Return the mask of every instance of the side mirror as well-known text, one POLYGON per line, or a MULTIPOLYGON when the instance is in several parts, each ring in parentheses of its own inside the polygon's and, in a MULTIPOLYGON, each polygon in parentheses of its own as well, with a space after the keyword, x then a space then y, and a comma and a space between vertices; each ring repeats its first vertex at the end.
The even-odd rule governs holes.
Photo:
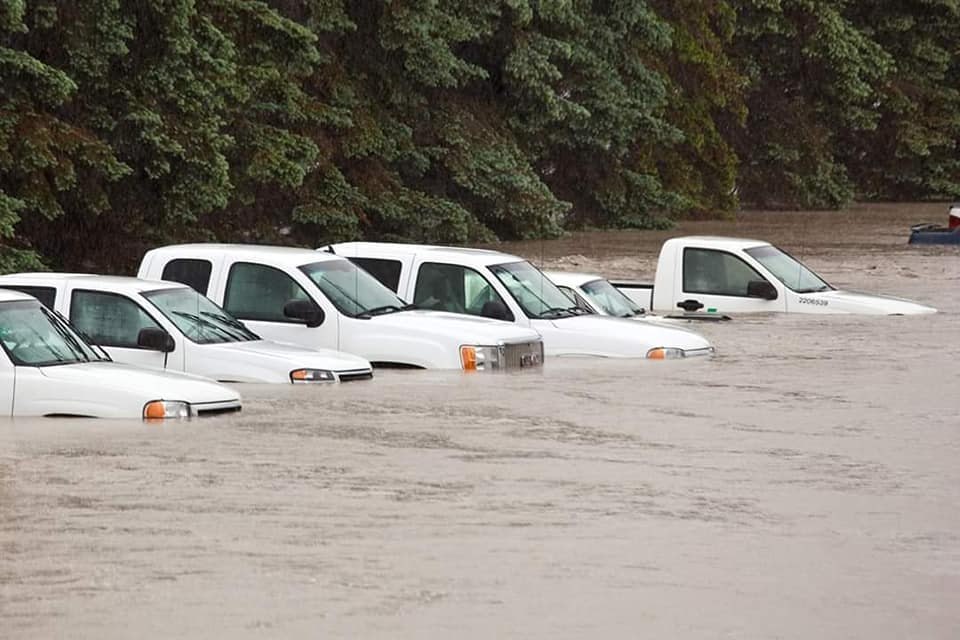
POLYGON ((778 293, 773 284, 765 280, 753 280, 748 282, 747 291, 747 297, 760 298, 768 300, 774 300, 778 298, 778 293))
POLYGON ((148 327, 140 330, 137 339, 137 345, 140 347, 167 354, 175 350, 175 342, 171 335, 163 329, 155 327, 148 327))
POLYGON ((512 321, 513 319, 508 309, 504 303, 498 300, 490 300, 483 304, 480 315, 488 318, 507 321, 512 321))
POLYGON ((322 309, 311 300, 301 299, 288 301, 284 306, 283 312, 286 317, 304 322, 307 327, 316 327, 322 324, 325 319, 325 315, 322 309))

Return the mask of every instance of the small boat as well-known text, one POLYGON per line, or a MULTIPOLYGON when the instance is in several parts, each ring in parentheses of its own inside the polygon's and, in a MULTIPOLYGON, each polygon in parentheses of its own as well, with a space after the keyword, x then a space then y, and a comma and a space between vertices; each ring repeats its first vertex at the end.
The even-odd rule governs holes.
POLYGON ((911 227, 911 233, 908 244, 953 244, 960 245, 960 203, 954 203, 950 209, 947 227, 942 227, 935 224, 927 223, 918 224, 911 227))

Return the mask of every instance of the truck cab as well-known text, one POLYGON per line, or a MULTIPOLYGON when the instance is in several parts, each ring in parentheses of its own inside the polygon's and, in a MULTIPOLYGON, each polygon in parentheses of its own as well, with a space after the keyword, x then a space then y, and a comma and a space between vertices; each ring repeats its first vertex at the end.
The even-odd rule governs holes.
POLYGON ((344 351, 362 356, 377 366, 474 370, 486 370, 540 367, 543 359, 542 340, 536 331, 491 320, 413 308, 371 275, 343 257, 304 249, 250 245, 193 244, 162 247, 147 252, 141 263, 138 276, 184 283, 203 293, 259 335, 275 340, 344 351))
POLYGON ((350 242, 321 247, 320 252, 347 257, 373 274, 402 298, 418 307, 477 317, 492 318, 537 331, 542 336, 547 356, 585 356, 646 358, 661 359, 713 354, 713 348, 705 338, 689 330, 593 314, 577 306, 533 265, 519 257, 495 251, 423 245, 365 242, 350 242))
POLYGON ((612 283, 644 309, 668 313, 681 309, 687 312, 736 313, 776 312, 827 314, 842 313, 901 315, 935 313, 936 309, 910 301, 896 298, 838 290, 786 252, 766 242, 747 239, 705 236, 688 236, 667 240, 661 248, 654 285, 617 282, 612 283))
POLYGON ((235 391, 207 379, 168 372, 156 372, 114 362, 101 350, 91 345, 61 316, 51 311, 36 299, 19 291, 0 289, 0 416, 61 416, 162 419, 208 416, 241 410, 240 397, 235 391))
POLYGON ((108 352, 114 361, 156 369, 167 369, 200 375, 225 382, 312 383, 363 380, 373 376, 370 362, 358 356, 327 349, 319 350, 262 339, 197 291, 184 284, 123 277, 77 274, 29 273, 0 276, 0 286, 17 289, 38 297, 50 308, 69 318, 72 324, 108 352))

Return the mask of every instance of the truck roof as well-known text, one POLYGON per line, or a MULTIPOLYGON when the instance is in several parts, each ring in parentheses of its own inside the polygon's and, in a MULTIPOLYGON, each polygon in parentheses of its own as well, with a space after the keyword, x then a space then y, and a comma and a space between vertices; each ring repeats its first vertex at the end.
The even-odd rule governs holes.
POLYGON ((766 246, 771 243, 759 240, 742 238, 718 236, 684 236, 669 239, 664 242, 664 248, 669 244, 677 243, 681 243, 685 244, 694 242, 697 243, 713 245, 719 248, 734 250, 751 248, 761 246, 766 246))
POLYGON ((122 293, 137 293, 154 290, 186 287, 187 285, 167 281, 149 280, 123 276, 113 276, 77 273, 33 272, 0 276, 0 288, 5 282, 13 285, 36 286, 48 286, 55 287, 70 282, 78 283, 82 286, 87 286, 93 289, 122 293))
MULTIPOLYGON (((0 288, 0 303, 7 302, 27 300, 36 300, 33 297, 18 291, 0 288)), ((2 283, 0 283, 0 287, 2 287, 2 283)))
POLYGON ((494 250, 432 245, 378 242, 346 242, 322 247, 317 251, 323 251, 330 247, 338 254, 350 257, 369 255, 374 255, 381 252, 396 255, 408 256, 426 254, 439 260, 471 266, 487 266, 506 263, 526 261, 524 258, 494 250))
POLYGON ((189 244, 169 245, 149 250, 144 257, 160 255, 165 257, 200 258, 210 258, 228 255, 232 257, 258 259, 262 260, 266 258, 276 263, 294 267, 298 267, 306 264, 343 258, 331 254, 319 252, 313 249, 270 245, 239 244, 195 243, 189 244))

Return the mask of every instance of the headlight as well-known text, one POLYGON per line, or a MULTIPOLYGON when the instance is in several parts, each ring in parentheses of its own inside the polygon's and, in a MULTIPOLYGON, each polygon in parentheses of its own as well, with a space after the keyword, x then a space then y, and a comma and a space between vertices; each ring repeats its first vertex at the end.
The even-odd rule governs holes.
POLYGON ((144 406, 143 413, 143 418, 153 420, 158 419, 181 418, 189 418, 191 415, 190 405, 186 402, 180 401, 169 401, 157 400, 149 402, 144 406))
POLYGON ((299 369, 290 372, 290 376, 291 382, 295 384, 302 383, 337 382, 338 378, 334 371, 315 369, 299 369))
POLYGON ((480 371, 497 369, 501 367, 501 347, 495 346, 484 346, 466 345, 460 347, 460 352, 462 369, 466 371, 480 371))
POLYGON ((646 353, 646 358, 656 360, 673 359, 684 358, 685 354, 684 350, 677 348, 672 348, 660 347, 651 349, 646 353))

